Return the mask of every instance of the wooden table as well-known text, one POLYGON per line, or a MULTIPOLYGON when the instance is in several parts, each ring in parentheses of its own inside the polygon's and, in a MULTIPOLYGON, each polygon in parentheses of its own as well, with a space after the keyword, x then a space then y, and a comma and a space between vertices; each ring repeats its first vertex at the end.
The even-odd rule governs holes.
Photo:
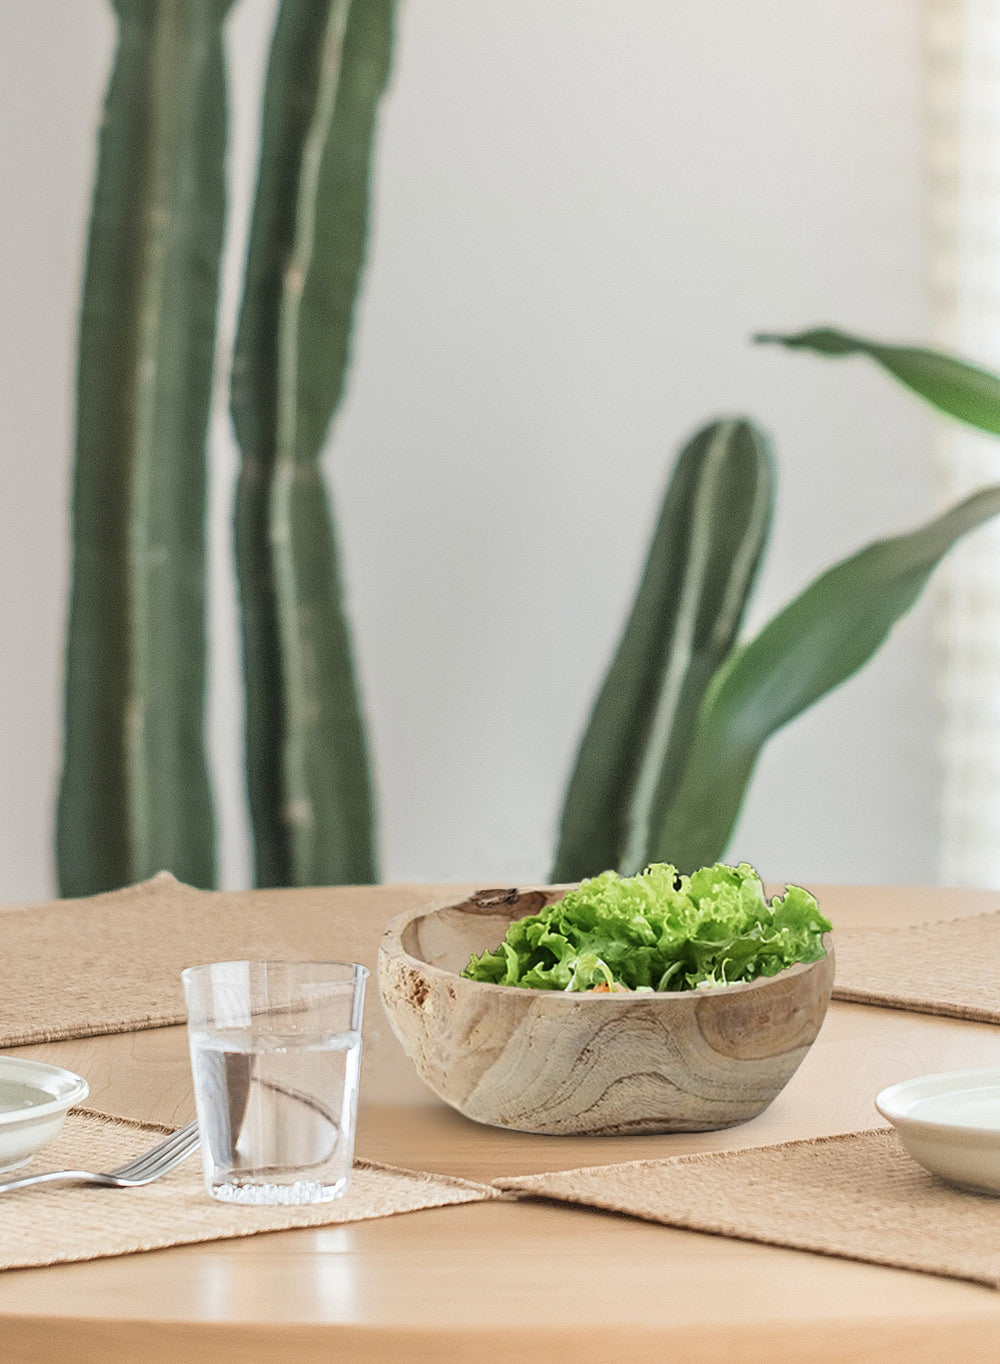
MULTIPOLYGON (((13 1364, 156 1364, 200 1360, 308 1364, 335 1361, 606 1361, 612 1359, 718 1361, 995 1361, 1000 1358, 1000 1293, 971 1284, 661 1227, 619 1216, 555 1205, 504 1202, 437 1209, 336 1228, 293 1231, 0 1275, 0 1358, 13 1364)), ((481 1128, 448 1109, 425 1090, 389 1035, 373 988, 366 1019, 366 1055, 357 1154, 379 1160, 486 1181, 494 1176, 722 1148, 733 1148, 881 1125, 872 1100, 879 1089, 904 1077, 939 1070, 1000 1063, 1000 1029, 856 1004, 833 1004, 818 1041, 791 1082, 767 1112, 744 1126, 719 1133, 602 1139, 537 1137, 481 1128)), ((94 1107, 177 1124, 193 1115, 184 1029, 163 1029, 22 1048, 19 1052, 66 1065, 89 1077, 94 1107)), ((1000 893, 830 887, 817 892, 834 925, 897 924, 995 910, 1000 893)), ((400 905, 392 886, 350 892, 350 912, 370 915, 370 941, 400 905)), ((295 914, 296 892, 289 890, 281 912, 295 914)), ((440 898, 442 887, 427 887, 427 900, 440 898)))

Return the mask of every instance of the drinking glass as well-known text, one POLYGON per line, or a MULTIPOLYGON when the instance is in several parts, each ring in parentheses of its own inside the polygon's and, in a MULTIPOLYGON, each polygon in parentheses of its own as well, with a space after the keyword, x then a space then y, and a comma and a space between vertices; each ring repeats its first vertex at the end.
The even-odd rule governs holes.
POLYGON ((188 1033, 206 1187, 215 1198, 250 1204, 303 1204, 335 1200, 347 1190, 352 1168, 361 1050, 361 1025, 367 968, 347 962, 232 961, 190 967, 181 972, 188 1011, 188 1033))

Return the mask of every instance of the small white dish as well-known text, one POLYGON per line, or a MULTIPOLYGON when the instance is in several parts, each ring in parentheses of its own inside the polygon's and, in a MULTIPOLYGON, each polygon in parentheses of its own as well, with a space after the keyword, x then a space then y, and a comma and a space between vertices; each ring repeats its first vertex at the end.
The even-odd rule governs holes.
POLYGON ((62 1128, 68 1109, 83 1101, 90 1092, 86 1081, 69 1070, 29 1059, 0 1056, 0 1171, 7 1171, 23 1164, 38 1150, 56 1136, 62 1128))
POLYGON ((949 1181, 981 1192, 1000 1193, 1000 1069, 991 1068, 933 1074, 902 1081, 882 1091, 875 1100, 877 1110, 894 1125, 907 1152, 927 1170, 949 1181))

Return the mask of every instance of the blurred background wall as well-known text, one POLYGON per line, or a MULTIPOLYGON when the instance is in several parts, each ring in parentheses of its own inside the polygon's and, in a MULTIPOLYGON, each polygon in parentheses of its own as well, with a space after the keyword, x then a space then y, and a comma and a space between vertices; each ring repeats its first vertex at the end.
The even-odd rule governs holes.
MULTIPOLYGON (((830 322, 887 339, 932 341, 921 6, 918 0, 473 0, 401 0, 394 75, 380 125, 374 223, 346 403, 330 439, 329 460, 377 771, 384 879, 543 880, 548 870, 563 785, 583 722, 628 608, 672 456, 693 428, 719 414, 747 413, 772 432, 779 461, 778 515, 750 626, 761 622, 822 569, 872 538, 912 526, 935 509, 932 417, 861 362, 827 362, 751 345, 752 333, 830 322)), ((0 300, 1 545, 0 902, 52 894, 52 810, 59 759, 76 311, 97 124, 114 32, 105 0, 5 0, 0 7, 0 300)), ((776 880, 917 883, 939 878, 939 785, 931 596, 903 623, 869 669, 771 741, 730 851, 776 880)), ((236 888, 248 880, 229 517, 235 464, 220 373, 212 455, 213 590, 211 736, 223 836, 221 882, 236 888)), ((229 26, 233 108, 228 282, 220 345, 229 348, 249 197, 256 106, 273 0, 237 0, 229 26)))

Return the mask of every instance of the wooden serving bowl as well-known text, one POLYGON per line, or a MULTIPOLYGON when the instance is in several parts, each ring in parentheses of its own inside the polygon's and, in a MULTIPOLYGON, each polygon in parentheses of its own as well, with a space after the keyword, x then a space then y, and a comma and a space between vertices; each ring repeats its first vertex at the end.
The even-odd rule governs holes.
POLYGON ((459 975, 472 954, 497 947, 511 922, 558 900, 566 888, 481 890, 462 902, 404 913, 391 922, 381 940, 378 971, 381 993, 392 1028, 422 1078, 438 1096, 476 1122, 522 1131, 563 1135, 649 1133, 722 1129, 753 1118, 767 1107, 795 1072, 821 1027, 833 987, 834 957, 828 934, 824 939, 828 954, 819 962, 795 965, 775 976, 706 990, 666 993, 592 994, 519 988, 469 980, 459 975))

